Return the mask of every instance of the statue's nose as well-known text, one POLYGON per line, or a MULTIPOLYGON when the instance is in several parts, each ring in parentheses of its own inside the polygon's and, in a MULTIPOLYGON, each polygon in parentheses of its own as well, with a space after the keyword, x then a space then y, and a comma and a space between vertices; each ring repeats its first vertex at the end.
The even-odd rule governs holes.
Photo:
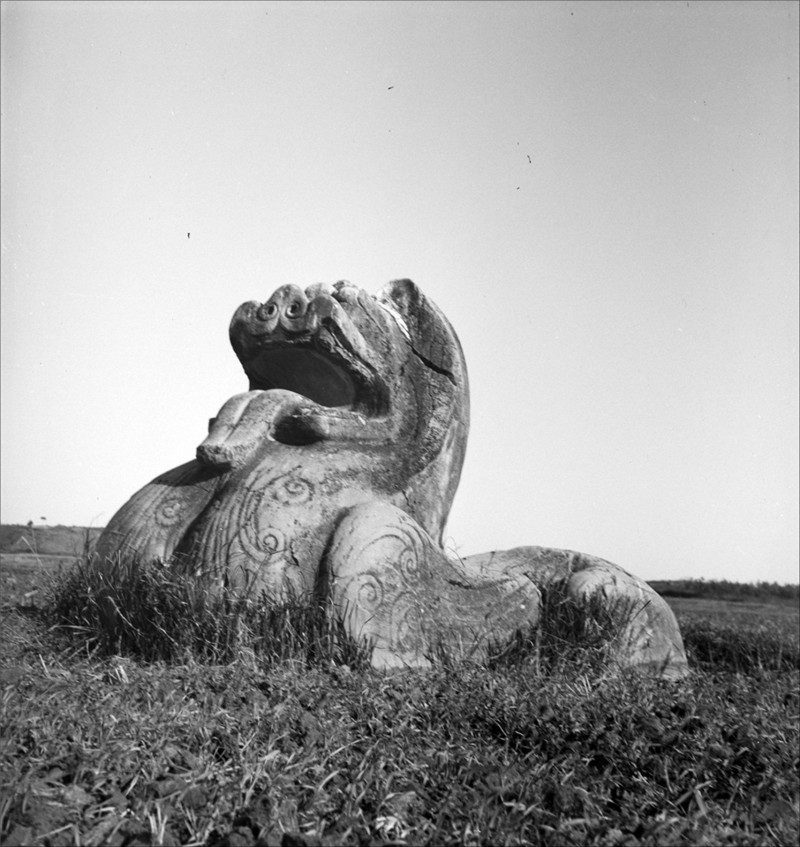
POLYGON ((282 326, 287 329, 297 329, 297 320, 305 316, 308 306, 308 300, 302 289, 295 285, 287 284, 277 289, 268 300, 258 310, 257 315, 261 320, 268 321, 278 318, 282 326))

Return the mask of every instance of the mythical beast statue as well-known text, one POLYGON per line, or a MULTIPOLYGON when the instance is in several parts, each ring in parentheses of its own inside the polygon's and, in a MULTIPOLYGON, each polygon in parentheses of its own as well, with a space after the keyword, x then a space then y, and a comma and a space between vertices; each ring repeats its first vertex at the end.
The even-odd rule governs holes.
POLYGON ((173 560, 192 571, 235 590, 263 592, 278 601, 290 595, 330 597, 353 637, 371 639, 375 667, 426 666, 439 644, 460 655, 474 654, 538 620, 543 592, 555 586, 581 605, 598 596, 610 604, 621 601, 637 607, 617 642, 620 661, 673 676, 684 674, 687 666, 679 629, 670 608, 647 584, 608 562, 570 551, 525 547, 453 560, 442 551, 443 530, 460 477, 469 428, 469 393, 466 367, 459 340, 443 313, 409 280, 393 281, 374 297, 346 282, 308 287, 282 286, 264 303, 246 302, 235 312, 230 327, 230 340, 249 380, 249 390, 225 402, 193 460, 156 478, 132 497, 111 520, 97 544, 100 559, 173 560))

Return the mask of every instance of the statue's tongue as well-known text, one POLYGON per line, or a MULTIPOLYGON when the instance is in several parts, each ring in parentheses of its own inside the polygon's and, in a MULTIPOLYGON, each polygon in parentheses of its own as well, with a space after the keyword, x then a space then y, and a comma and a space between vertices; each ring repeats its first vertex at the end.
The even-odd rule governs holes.
POLYGON ((268 439, 277 413, 287 400, 297 400, 297 395, 283 390, 262 391, 252 390, 232 397, 225 403, 216 417, 210 423, 209 434, 197 449, 197 459, 204 464, 223 469, 241 467, 264 440, 268 439))

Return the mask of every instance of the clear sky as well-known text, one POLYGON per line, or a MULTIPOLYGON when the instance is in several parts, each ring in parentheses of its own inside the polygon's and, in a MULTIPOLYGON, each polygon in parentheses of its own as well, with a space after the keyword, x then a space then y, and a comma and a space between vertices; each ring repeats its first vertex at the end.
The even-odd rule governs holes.
POLYGON ((470 373, 473 417, 466 463, 447 532, 449 548, 463 554, 527 544, 563 547, 603 556, 647 579, 687 577, 798 583, 798 3, 792 2, 33 2, 2 2, 2 521, 102 526, 134 491, 163 471, 189 460, 222 402, 248 385, 226 337, 231 313, 244 300, 265 300, 278 285, 347 279, 373 292, 392 278, 411 277, 445 311, 462 340, 470 373))

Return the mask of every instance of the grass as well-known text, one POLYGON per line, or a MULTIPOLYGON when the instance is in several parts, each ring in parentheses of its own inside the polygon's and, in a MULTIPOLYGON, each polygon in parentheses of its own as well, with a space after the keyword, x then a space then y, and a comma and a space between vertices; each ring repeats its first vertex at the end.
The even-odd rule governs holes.
POLYGON ((290 600, 277 606, 263 595, 208 590, 212 579, 188 578, 177 567, 158 562, 144 563, 107 562, 102 568, 91 558, 84 559, 57 582, 43 611, 46 622, 57 631, 77 635, 91 648, 103 655, 124 654, 148 661, 174 661, 186 657, 218 663, 231 662, 244 652, 257 653, 263 662, 276 663, 293 658, 318 659, 366 666, 369 662, 369 651, 348 641, 341 627, 325 606, 290 600))
POLYGON ((163 566, 99 572, 85 564, 59 578, 47 600, 6 606, 2 615, 3 648, 0 660, 0 832, 3 844, 171 845, 506 844, 789 844, 799 839, 800 664, 798 637, 783 617, 716 617, 712 608, 677 610, 694 673, 678 684, 608 669, 607 652, 614 624, 597 609, 588 624, 554 592, 546 600, 546 625, 499 648, 483 664, 456 664, 441 656, 432 671, 383 674, 368 669, 364 648, 347 641, 323 608, 209 597, 163 566))

